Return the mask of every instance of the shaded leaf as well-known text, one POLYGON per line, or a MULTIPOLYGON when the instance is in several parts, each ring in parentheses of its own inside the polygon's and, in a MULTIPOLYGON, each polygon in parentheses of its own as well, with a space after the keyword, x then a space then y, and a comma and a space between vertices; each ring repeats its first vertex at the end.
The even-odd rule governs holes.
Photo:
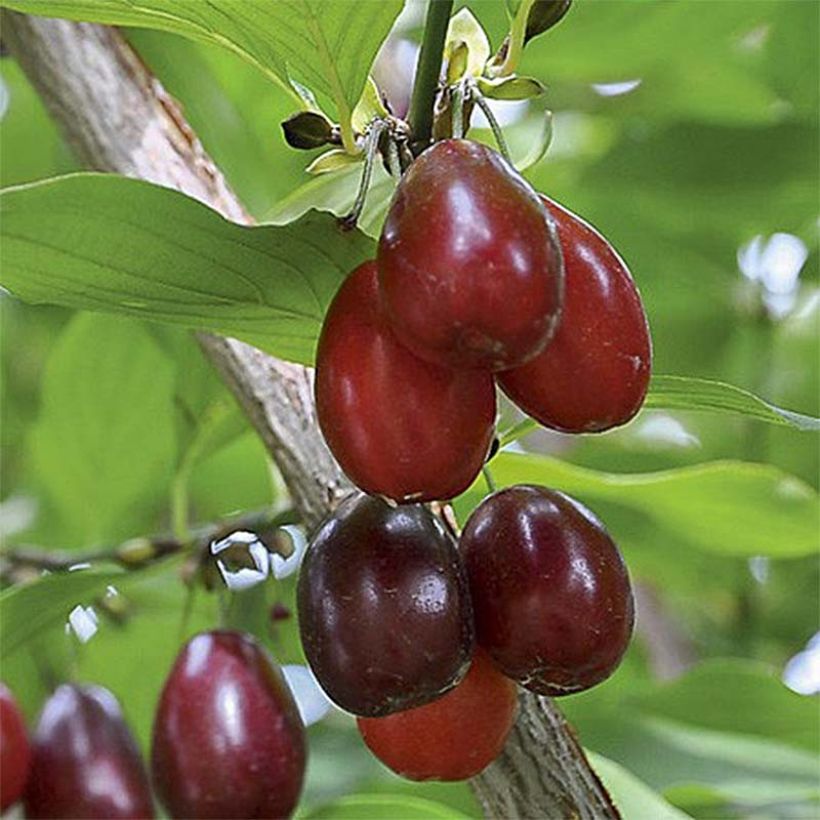
POLYGON ((289 89, 291 76, 335 102, 338 116, 348 118, 362 91, 373 59, 402 7, 402 0, 383 0, 379 3, 331 2, 324 0, 211 0, 205 3, 186 0, 143 0, 138 4, 125 0, 2 0, 1 6, 28 13, 110 24, 160 29, 226 47, 250 62, 284 87, 289 89))
POLYGON ((657 793, 622 766, 614 761, 601 755, 588 751, 587 755, 591 764, 602 780, 613 801, 623 817, 633 820, 683 820, 689 816, 678 810, 657 793))
MULTIPOLYGON (((627 546, 637 543, 656 552, 663 549, 667 532, 678 549, 679 544, 718 554, 740 556, 766 555, 781 558, 814 554, 817 545, 818 496, 811 487, 771 466, 733 461, 713 462, 698 466, 647 473, 629 474, 606 473, 582 468, 545 456, 501 452, 489 465, 498 486, 526 483, 546 485, 576 496, 594 510, 599 501, 606 507, 605 522, 619 541, 627 546)), ((467 495, 459 500, 458 509, 466 513, 478 503, 483 491, 483 483, 479 481, 467 495)))
POLYGON ((176 457, 176 446, 173 414, 174 366, 148 332, 139 323, 91 314, 79 314, 67 325, 49 359, 43 380, 40 415, 32 433, 31 446, 36 476, 63 515, 62 545, 88 544, 129 535, 133 526, 145 526, 149 521, 133 521, 133 512, 150 510, 148 503, 163 494, 169 483, 176 457))
POLYGON ((404 820, 460 820, 467 816, 447 806, 428 800, 405 795, 373 794, 369 795, 354 795, 341 798, 333 803, 309 812, 302 816, 307 820, 382 820, 387 817, 400 818, 404 820))
POLYGON ((283 358, 310 363, 326 306, 346 274, 373 253, 372 243, 358 231, 342 232, 331 215, 311 213, 289 225, 248 227, 232 224, 204 205, 177 192, 136 180, 107 175, 80 174, 11 189, 0 194, 2 252, 1 283, 25 301, 60 304, 68 307, 129 314, 152 320, 235 336, 283 358))
POLYGON ((774 424, 789 426, 805 431, 820 431, 820 419, 778 407, 741 388, 721 382, 697 378, 661 375, 653 377, 645 407, 675 410, 708 410, 745 416, 774 424))

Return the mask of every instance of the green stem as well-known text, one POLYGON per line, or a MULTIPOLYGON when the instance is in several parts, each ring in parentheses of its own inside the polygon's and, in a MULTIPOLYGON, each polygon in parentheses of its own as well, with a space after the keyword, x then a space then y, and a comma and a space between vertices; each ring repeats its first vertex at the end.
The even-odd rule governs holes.
POLYGON ((482 467, 482 474, 486 484, 488 488, 489 493, 492 494, 496 492, 497 488, 491 472, 489 468, 486 465, 482 467))
POLYGON ((417 66, 416 77, 411 102, 409 120, 413 133, 414 147, 419 154, 431 140, 435 99, 439 84, 446 35, 453 4, 453 0, 429 0, 425 29, 417 66))
POLYGON ((477 88, 473 88, 471 95, 472 99, 482 111, 490 126, 498 146, 499 151, 509 164, 513 165, 510 153, 502 130, 489 104, 477 88))

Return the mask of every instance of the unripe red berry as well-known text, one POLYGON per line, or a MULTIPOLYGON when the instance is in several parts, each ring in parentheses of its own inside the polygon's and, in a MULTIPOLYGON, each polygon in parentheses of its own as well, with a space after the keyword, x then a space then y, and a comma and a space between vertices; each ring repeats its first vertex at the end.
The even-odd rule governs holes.
POLYGON ((495 388, 491 375, 476 371, 454 371, 422 360, 399 343, 389 326, 379 297, 375 263, 368 261, 350 274, 328 309, 318 346, 315 393, 318 419, 327 444, 349 478, 363 490, 401 501, 444 500, 464 492, 480 471, 493 436, 495 417, 495 388))
POLYGON ((540 354, 524 365, 498 374, 498 383, 505 393, 524 411, 545 426, 570 433, 599 432, 626 423, 640 410, 648 388, 651 366, 651 339, 640 296, 627 266, 605 238, 591 226, 558 204, 544 197, 544 202, 556 221, 563 251, 566 279, 563 313, 560 324, 552 340, 540 354))
POLYGON ((555 330, 561 310, 563 279, 561 253, 553 221, 535 191, 500 155, 480 143, 453 139, 435 143, 411 165, 396 189, 380 239, 377 258, 380 286, 390 323, 400 341, 424 359, 455 368, 506 369, 522 364, 543 350, 555 330))
POLYGON ((4 812, 22 796, 28 775, 31 752, 24 718, 11 692, 4 684, 0 684, 0 812, 4 812))
POLYGON ((455 689, 429 704, 381 718, 358 718, 358 727, 367 746, 386 765, 397 773, 411 780, 462 780, 477 775, 498 756, 515 721, 517 709, 517 690, 515 684, 498 671, 485 653, 478 649, 468 673, 455 689))

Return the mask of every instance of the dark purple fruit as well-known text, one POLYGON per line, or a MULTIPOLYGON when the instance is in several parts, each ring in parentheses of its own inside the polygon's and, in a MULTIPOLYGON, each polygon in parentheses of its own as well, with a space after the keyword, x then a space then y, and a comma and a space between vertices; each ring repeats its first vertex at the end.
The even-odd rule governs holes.
POLYGON ((59 687, 44 705, 33 741, 31 767, 24 798, 26 817, 31 818, 130 818, 151 818, 155 816, 148 780, 139 750, 114 696, 102 687, 65 684, 59 687))
POLYGON ((301 791, 306 761, 304 728, 284 677, 255 639, 247 635, 226 630, 197 634, 182 649, 163 688, 153 728, 152 775, 159 797, 173 818, 286 818, 294 811, 301 791))
POLYGON ((428 703, 454 687, 468 671, 474 640, 471 608, 465 578, 454 540, 439 520, 421 505, 392 506, 380 498, 358 494, 346 500, 319 528, 306 553, 299 578, 298 605, 301 636, 305 654, 321 686, 340 707, 360 716, 381 716, 428 703))
POLYGON ((398 185, 385 222, 378 249, 379 281, 389 321, 399 340, 420 357, 453 368, 508 369, 522 364, 543 350, 555 330, 560 315, 563 286, 561 251, 552 219, 534 190, 500 155, 481 144, 463 140, 442 140, 424 152, 412 165, 398 185))
POLYGON ((461 536, 460 547, 468 576, 475 614, 477 638, 502 672, 536 693, 555 696, 582 691, 607 678, 619 664, 631 637, 634 609, 629 578, 621 554, 599 520, 578 502, 561 493, 543 487, 522 485, 502 490, 485 499, 471 515, 461 536))

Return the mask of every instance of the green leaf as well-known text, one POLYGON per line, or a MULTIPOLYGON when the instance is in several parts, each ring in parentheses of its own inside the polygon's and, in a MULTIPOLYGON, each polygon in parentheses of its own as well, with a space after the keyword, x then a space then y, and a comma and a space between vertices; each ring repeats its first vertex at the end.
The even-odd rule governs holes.
POLYGON ((373 119, 386 117, 388 113, 384 105, 378 88, 372 77, 368 77, 365 87, 352 115, 352 126, 362 134, 373 119))
POLYGON ((146 511, 142 502, 162 496, 169 483, 176 455, 174 427, 174 366, 148 332, 137 322, 90 314, 79 314, 68 323, 49 359, 42 384, 41 408, 31 441, 36 476, 60 511, 65 525, 61 538, 64 546, 73 542, 90 544, 131 534, 131 526, 144 526, 148 521, 133 521, 134 510, 146 511))
POLYGON ((683 820, 689 816, 678 810, 652 789, 622 766, 614 761, 596 753, 587 751, 587 755, 594 769, 603 781, 606 788, 623 817, 633 820, 683 820))
POLYGON ((711 731, 671 721, 644 717, 624 709, 615 714, 600 710, 582 717, 569 711, 584 744, 618 762, 654 789, 662 792, 669 801, 675 802, 675 790, 699 785, 707 788, 716 796, 750 805, 764 805, 772 802, 815 799, 820 792, 817 779, 817 763, 815 755, 772 741, 730 733, 711 731))
POLYGON ((361 155, 352 155, 343 149, 335 148, 327 151, 316 157, 306 168, 306 172, 311 174, 318 175, 329 173, 343 169, 352 165, 360 165, 363 158, 361 155))
MULTIPOLYGON (((662 375, 652 376, 644 408, 649 409, 708 411, 743 416, 803 431, 820 431, 820 419, 781 408, 741 388, 722 382, 698 378, 662 375)), ((515 441, 538 427, 538 423, 531 419, 523 419, 501 435, 502 446, 515 441)))
POLYGON ((482 94, 486 97, 497 100, 525 100, 541 96, 546 90, 545 86, 535 78, 518 76, 492 79, 479 77, 478 86, 482 94))
POLYGON ((784 742, 796 744, 817 751, 820 740, 820 729, 817 723, 817 705, 814 699, 796 694, 788 689, 779 678, 775 669, 759 662, 737 659, 714 659, 702 662, 674 681, 659 685, 648 692, 626 698, 628 704, 645 713, 715 730, 764 736, 784 742))
MULTIPOLYGON (((297 188, 266 214, 266 220, 276 224, 287 224, 301 217, 312 209, 329 212, 337 216, 344 216, 350 212, 356 197, 362 170, 361 164, 354 167, 343 168, 335 173, 318 176, 297 188)), ((357 224, 361 231, 374 239, 378 238, 395 186, 395 181, 385 172, 380 163, 375 163, 363 212, 357 224)))
POLYGON ((448 82, 453 83, 465 76, 474 77, 479 77, 482 73, 491 53, 491 49, 488 37, 479 22, 469 9, 463 7, 451 19, 448 26, 444 51, 444 60, 453 61, 455 50, 466 51, 463 58, 459 60, 461 64, 457 70, 453 65, 448 70, 448 82))
POLYGON ((384 820, 384 818, 401 818, 401 820, 461 820, 467 816, 447 806, 428 800, 405 795, 371 794, 373 795, 355 795, 342 798, 327 806, 314 810, 303 816, 307 820, 384 820))
POLYGON ((72 609, 79 604, 87 605, 110 584, 116 584, 129 575, 122 569, 85 569, 47 575, 31 583, 11 587, 0 593, 0 621, 4 625, 0 637, 0 654, 4 659, 39 636, 44 630, 66 620, 72 609))
POLYGON ((248 227, 233 224, 200 203, 172 190, 136 180, 107 175, 80 174, 6 190, 0 196, 3 255, 0 279, 5 287, 26 301, 125 314, 238 337, 283 358, 310 363, 325 309, 346 274, 374 253, 372 243, 358 231, 342 232, 328 214, 310 213, 289 225, 248 227))
POLYGON ((788 426, 805 431, 820 431, 820 419, 778 407, 741 388, 721 382, 696 378, 660 375, 653 377, 645 407, 675 410, 707 410, 745 416, 774 424, 788 426))
MULTIPOLYGON (((626 546, 640 545, 655 552, 664 548, 664 541, 719 554, 741 556, 765 555, 782 558, 814 554, 816 550, 818 511, 818 494, 803 482, 771 466, 732 461, 714 462, 703 465, 648 473, 626 474, 607 473, 581 468, 559 460, 537 455, 501 453, 489 465, 493 478, 499 486, 527 483, 546 485, 576 496, 594 510, 599 503, 607 512, 601 516, 618 540, 626 546)), ((474 507, 484 490, 481 481, 457 505, 465 513, 474 507)))
POLYGON ((190 0, 143 0, 138 4, 128 0, 1 0, 0 5, 28 13, 111 24, 160 29, 226 47, 250 62, 284 87, 289 89, 291 77, 334 101, 339 117, 347 120, 362 91, 373 59, 402 7, 402 0, 383 0, 379 3, 333 2, 326 0, 216 0, 195 3, 190 0))

